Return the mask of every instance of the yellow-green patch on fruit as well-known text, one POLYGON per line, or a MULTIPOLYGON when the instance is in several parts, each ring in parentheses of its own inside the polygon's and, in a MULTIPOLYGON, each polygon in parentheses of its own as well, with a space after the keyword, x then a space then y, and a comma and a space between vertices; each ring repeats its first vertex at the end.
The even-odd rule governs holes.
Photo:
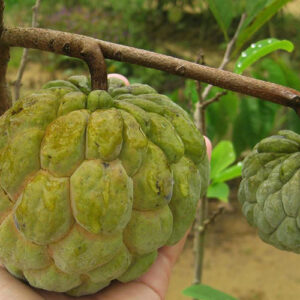
MULTIPOLYGON (((107 90, 91 90, 91 79, 79 74, 68 79, 49 82, 40 89, 20 99, 0 117, 0 261, 13 276, 36 288, 78 296, 96 293, 116 280, 123 282, 137 279, 145 273, 154 262, 161 247, 175 243, 180 240, 191 225, 195 214, 197 200, 205 193, 209 180, 209 166, 204 139, 194 124, 189 114, 165 96, 157 93, 152 87, 144 84, 127 85, 121 79, 109 78, 107 90)), ((242 190, 244 210, 254 223, 266 228, 260 235, 287 250, 297 240, 293 238, 286 242, 281 236, 291 227, 294 233, 300 222, 300 214, 293 212, 299 208, 296 196, 299 177, 297 170, 297 154, 268 153, 263 171, 250 171, 258 176, 251 184, 251 177, 242 186, 255 185, 261 178, 266 179, 273 169, 278 170, 274 180, 284 180, 286 194, 281 199, 285 210, 295 222, 287 224, 280 230, 284 233, 275 236, 271 232, 281 219, 279 198, 274 199, 278 205, 264 214, 261 207, 263 202, 252 193, 250 203, 248 190, 242 190), (276 169, 277 163, 281 163, 280 169, 276 169), (293 202, 286 201, 289 196, 293 202)), ((297 143, 298 138, 285 131, 282 136, 297 143)), ((259 164, 255 158, 250 165, 256 168, 259 164)), ((270 208, 271 198, 265 201, 266 207, 270 208)))
POLYGON ((108 161, 116 159, 120 153, 122 146, 123 140, 122 136, 123 130, 123 120, 121 115, 119 111, 114 108, 110 109, 98 110, 92 113, 88 123, 87 130, 87 150, 86 155, 88 159, 101 159, 105 161, 108 161))
POLYGON ((156 210, 147 211, 143 211, 133 210, 131 219, 124 231, 124 241, 129 250, 136 255, 143 255, 156 250, 166 244, 170 237, 172 232, 173 226, 173 217, 170 209, 166 204, 165 206, 156 210))
POLYGON ((131 215, 133 191, 132 188, 132 180, 127 175, 120 161, 116 160, 109 163, 98 160, 89 160, 82 163, 82 164, 71 177, 71 199, 74 217, 78 223, 88 231, 95 234, 102 233, 107 234, 122 231, 129 220, 131 215))
POLYGON ((41 162, 42 168, 48 170, 55 175, 64 177, 66 176, 70 176, 83 160, 85 155, 85 149, 86 127, 89 115, 87 111, 83 110, 75 111, 58 118, 48 126, 41 147, 41 162))
POLYGON ((39 171, 26 187, 17 204, 14 217, 18 228, 24 235, 27 239, 32 241, 37 244, 46 245, 63 237, 70 229, 73 223, 73 219, 69 199, 69 178, 57 178, 44 171, 39 171))

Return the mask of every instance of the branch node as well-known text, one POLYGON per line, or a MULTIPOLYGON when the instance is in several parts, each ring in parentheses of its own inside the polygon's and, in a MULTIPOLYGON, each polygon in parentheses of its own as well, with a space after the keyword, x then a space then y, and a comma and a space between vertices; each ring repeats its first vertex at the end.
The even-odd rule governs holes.
POLYGON ((176 68, 176 72, 178 72, 178 74, 183 76, 184 74, 185 76, 186 68, 182 65, 177 67, 176 68))
POLYGON ((71 51, 71 47, 69 43, 65 43, 63 46, 62 51, 63 49, 63 51, 66 55, 70 55, 71 51))
POLYGON ((116 59, 116 60, 121 61, 122 61, 122 59, 123 55, 121 51, 117 50, 117 52, 116 50, 114 54, 116 59))

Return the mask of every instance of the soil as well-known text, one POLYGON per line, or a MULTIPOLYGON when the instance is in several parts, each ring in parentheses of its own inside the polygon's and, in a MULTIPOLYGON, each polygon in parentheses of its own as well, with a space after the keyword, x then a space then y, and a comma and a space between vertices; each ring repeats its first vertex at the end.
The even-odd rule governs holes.
MULTIPOLYGON (((219 217, 214 224, 211 224, 207 232, 203 276, 203 284, 209 285, 233 296, 240 300, 300 300, 300 260, 299 255, 293 253, 281 251, 261 241, 256 233, 255 229, 250 227, 241 213, 240 208, 238 203, 234 203, 234 211, 225 213, 219 217)), ((192 239, 189 239, 174 269, 169 288, 166 300, 179 300, 192 299, 182 295, 182 290, 191 285, 193 281, 193 269, 194 259, 192 239)))

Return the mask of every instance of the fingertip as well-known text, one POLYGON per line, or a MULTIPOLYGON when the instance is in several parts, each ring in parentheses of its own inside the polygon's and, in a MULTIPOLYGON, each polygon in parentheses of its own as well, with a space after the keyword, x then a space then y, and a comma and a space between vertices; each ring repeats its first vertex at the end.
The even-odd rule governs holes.
POLYGON ((121 80, 125 83, 126 86, 130 85, 130 84, 127 78, 124 76, 120 74, 116 73, 110 73, 109 75, 108 73, 108 78, 117 78, 121 80))
POLYGON ((207 151, 208 159, 211 160, 212 147, 212 143, 211 143, 210 139, 205 136, 204 137, 207 149, 207 151))

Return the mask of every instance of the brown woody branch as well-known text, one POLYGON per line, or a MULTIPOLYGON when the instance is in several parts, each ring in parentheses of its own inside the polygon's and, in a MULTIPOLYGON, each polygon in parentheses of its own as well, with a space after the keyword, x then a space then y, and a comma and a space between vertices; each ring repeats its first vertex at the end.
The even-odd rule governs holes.
MULTIPOLYGON (((76 57, 82 58, 82 50, 85 45, 90 44, 97 44, 99 51, 101 49, 105 58, 127 62, 161 70, 166 72, 201 81, 230 90, 260 98, 286 106, 292 107, 296 109, 300 107, 300 92, 280 85, 236 74, 226 71, 200 65, 180 59, 148 51, 135 48, 112 43, 79 35, 46 29, 36 28, 8 28, 3 31, 2 42, 11 47, 13 46, 38 49, 76 57)), ((97 62, 94 58, 92 61, 97 62)))
POLYGON ((9 53, 9 49, 10 48, 5 45, 0 44, 0 117, 11 105, 11 97, 8 86, 6 80, 5 75, 7 71, 7 68, 10 57, 9 53))
POLYGON ((79 35, 57 31, 37 28, 13 28, 9 29, 5 28, 2 35, 1 42, 10 47, 22 47, 42 50, 77 58, 82 59, 87 63, 91 74, 92 82, 92 89, 107 89, 107 77, 105 61, 99 44, 94 39, 79 35))
MULTIPOLYGON (((2 115, 9 107, 11 103, 11 100, 9 90, 7 86, 6 79, 5 77, 10 56, 9 55, 9 47, 0 43, 0 115, 2 115)), ((0 0, 0 40, 4 29, 3 17, 4 5, 4 1, 0 0)))

